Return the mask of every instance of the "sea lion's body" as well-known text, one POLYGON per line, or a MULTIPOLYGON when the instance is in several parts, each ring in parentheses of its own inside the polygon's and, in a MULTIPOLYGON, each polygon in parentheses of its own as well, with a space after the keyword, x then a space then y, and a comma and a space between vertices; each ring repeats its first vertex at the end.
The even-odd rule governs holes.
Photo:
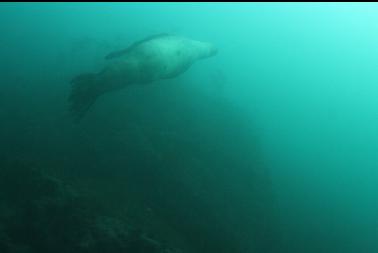
POLYGON ((215 55, 217 51, 215 47, 208 43, 193 40, 177 36, 165 34, 152 36, 135 43, 125 50, 118 51, 111 53, 105 58, 111 61, 99 74, 87 74, 79 76, 73 80, 73 90, 71 94, 71 99, 72 105, 71 110, 77 118, 81 118, 95 101, 97 97, 107 92, 123 88, 129 85, 136 84, 147 84, 158 80, 176 77, 187 70, 195 61, 215 55))

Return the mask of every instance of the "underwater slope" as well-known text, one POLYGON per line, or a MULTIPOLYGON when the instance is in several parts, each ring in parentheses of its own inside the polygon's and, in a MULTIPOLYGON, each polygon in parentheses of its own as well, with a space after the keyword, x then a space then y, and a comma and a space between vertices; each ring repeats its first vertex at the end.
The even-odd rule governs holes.
POLYGON ((118 203, 130 192, 134 192, 133 197, 177 232, 197 252, 248 252, 261 250, 268 253, 273 241, 277 240, 274 225, 274 202, 272 194, 268 169, 264 164, 253 124, 246 119, 241 111, 222 99, 211 97, 183 86, 176 87, 170 85, 145 89, 136 89, 102 102, 100 110, 91 113, 83 124, 86 132, 86 137, 92 140, 90 144, 96 155, 96 169, 86 169, 88 174, 92 174, 95 181, 96 173, 108 179, 116 190, 109 192, 118 203))
MULTIPOLYGON (((6 168, 6 161, 23 161, 29 167, 42 168, 63 181, 74 185, 78 192, 88 196, 111 217, 142 230, 171 247, 181 249, 185 252, 268 252, 277 240, 275 228, 274 200, 272 195, 268 168, 264 164, 252 122, 247 121, 242 112, 224 100, 213 98, 184 86, 169 86, 133 90, 100 101, 101 105, 93 110, 79 126, 62 120, 59 128, 52 128, 50 123, 40 127, 38 131, 25 132, 21 138, 11 139, 2 147, 17 145, 10 150, 3 149, 6 157, 2 162, 2 168, 6 168), (31 144, 35 147, 33 151, 26 147, 31 144), (42 135, 49 138, 39 139, 42 135), (37 139, 42 141, 30 142, 37 139)), ((14 119, 13 123, 26 121, 28 115, 14 119)), ((88 207, 87 211, 96 213, 97 207, 88 207)), ((69 232, 70 227, 64 225, 60 228, 69 232)), ((71 207, 80 212, 80 205, 71 207)), ((54 214, 44 210, 47 216, 54 214)), ((14 127, 14 136, 19 131, 14 127)), ((39 119, 40 124, 45 119, 39 119)))

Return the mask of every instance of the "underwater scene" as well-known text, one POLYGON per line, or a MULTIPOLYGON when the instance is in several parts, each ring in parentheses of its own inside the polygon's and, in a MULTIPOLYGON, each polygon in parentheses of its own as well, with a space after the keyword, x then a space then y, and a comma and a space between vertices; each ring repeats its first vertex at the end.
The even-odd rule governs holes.
POLYGON ((368 3, 105 3, 0 3, 0 253, 324 253, 378 253, 378 3, 368 3))

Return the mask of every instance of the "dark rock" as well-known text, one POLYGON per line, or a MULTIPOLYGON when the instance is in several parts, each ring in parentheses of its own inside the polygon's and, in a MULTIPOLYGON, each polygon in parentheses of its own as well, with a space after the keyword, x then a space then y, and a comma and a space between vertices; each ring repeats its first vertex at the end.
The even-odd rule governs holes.
POLYGON ((0 253, 42 253, 46 252, 65 253, 69 252, 82 253, 120 253, 124 252, 141 253, 158 253, 164 250, 160 243, 145 236, 142 231, 136 232, 122 221, 105 215, 101 211, 60 181, 54 178, 45 175, 39 171, 16 167, 9 169, 0 169, 0 253))

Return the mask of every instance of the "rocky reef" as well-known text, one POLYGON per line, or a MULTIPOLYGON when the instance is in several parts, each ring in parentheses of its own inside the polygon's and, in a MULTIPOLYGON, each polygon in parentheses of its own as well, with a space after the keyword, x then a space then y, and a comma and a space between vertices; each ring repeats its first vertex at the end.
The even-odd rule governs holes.
POLYGON ((171 248, 149 236, 143 231, 118 218, 109 215, 94 201, 81 195, 63 182, 53 177, 47 175, 36 169, 31 169, 26 166, 11 166, 0 170, 0 252, 7 253, 41 253, 48 252, 65 253, 69 252, 82 253, 98 253, 102 252, 115 253, 122 252, 145 253, 157 253, 180 252, 179 250, 171 248))

